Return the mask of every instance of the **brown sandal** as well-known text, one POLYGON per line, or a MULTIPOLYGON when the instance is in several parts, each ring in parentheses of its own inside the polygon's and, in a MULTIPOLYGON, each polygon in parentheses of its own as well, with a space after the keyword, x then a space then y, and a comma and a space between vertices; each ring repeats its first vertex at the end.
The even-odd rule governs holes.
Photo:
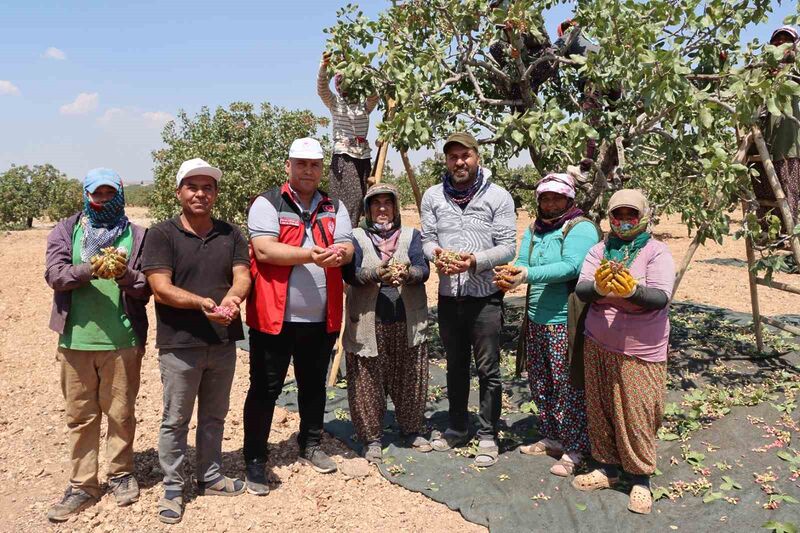
POLYGON ((601 470, 596 469, 587 474, 580 475, 575 477, 572 483, 573 487, 580 491, 589 492, 612 487, 618 480, 618 478, 610 478, 604 474, 601 470))
POLYGON ((563 449, 549 447, 541 441, 528 445, 519 446, 520 453, 525 455, 538 456, 550 455, 551 456, 559 456, 563 454, 563 449))
POLYGON ((643 485, 634 485, 630 493, 628 508, 632 512, 640 514, 649 514, 651 513, 653 501, 651 492, 649 488, 643 485))

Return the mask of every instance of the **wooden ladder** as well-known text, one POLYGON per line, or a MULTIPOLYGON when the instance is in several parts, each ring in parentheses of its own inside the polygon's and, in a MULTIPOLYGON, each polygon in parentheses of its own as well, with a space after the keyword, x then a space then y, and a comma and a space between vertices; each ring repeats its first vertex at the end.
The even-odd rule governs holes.
MULTIPOLYGON (((760 314, 758 291, 758 285, 800 295, 800 288, 795 286, 767 279, 763 277, 758 277, 754 269, 756 261, 754 244, 750 234, 745 234, 745 242, 748 270, 748 277, 754 326, 757 348, 759 352, 763 352, 763 329, 762 322, 796 335, 800 335, 800 328, 782 322, 760 314)), ((793 218, 786 197, 778 179, 775 169, 761 131, 758 127, 752 127, 753 141, 758 151, 758 155, 749 156, 748 162, 762 164, 766 176, 775 196, 775 201, 757 200, 758 206, 777 208, 784 225, 789 235, 793 235, 795 226, 793 218)), ((795 236, 790 238, 789 243, 796 265, 800 270, 800 240, 795 236)), ((748 203, 742 200, 743 217, 748 215, 748 203)))

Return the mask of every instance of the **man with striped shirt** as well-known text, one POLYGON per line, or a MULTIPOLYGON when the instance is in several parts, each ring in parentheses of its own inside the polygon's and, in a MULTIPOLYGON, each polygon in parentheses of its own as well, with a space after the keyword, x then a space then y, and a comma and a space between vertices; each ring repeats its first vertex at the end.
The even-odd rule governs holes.
POLYGON ((492 282, 494 267, 511 261, 515 257, 516 229, 514 204, 511 195, 503 188, 491 182, 489 170, 479 166, 478 142, 469 133, 454 133, 444 145, 447 169, 441 183, 429 188, 424 194, 421 205, 422 240, 424 253, 436 266, 439 276, 438 318, 441 337, 447 360, 447 380, 449 407, 449 425, 444 433, 434 432, 431 443, 436 451, 445 451, 470 441, 467 406, 470 384, 470 352, 474 353, 480 388, 478 420, 479 449, 475 461, 477 467, 491 466, 497 461, 498 449, 496 438, 502 398, 501 379, 499 366, 503 295, 492 282))

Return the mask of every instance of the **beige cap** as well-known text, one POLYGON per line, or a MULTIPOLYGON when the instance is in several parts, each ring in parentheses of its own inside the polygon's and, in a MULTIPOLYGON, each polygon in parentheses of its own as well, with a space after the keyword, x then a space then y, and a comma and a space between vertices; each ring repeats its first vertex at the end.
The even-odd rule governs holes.
POLYGON ((608 208, 609 215, 616 209, 622 207, 628 207, 637 210, 640 217, 649 216, 649 203, 647 199, 641 191, 637 189, 622 189, 613 194, 609 201, 608 208))

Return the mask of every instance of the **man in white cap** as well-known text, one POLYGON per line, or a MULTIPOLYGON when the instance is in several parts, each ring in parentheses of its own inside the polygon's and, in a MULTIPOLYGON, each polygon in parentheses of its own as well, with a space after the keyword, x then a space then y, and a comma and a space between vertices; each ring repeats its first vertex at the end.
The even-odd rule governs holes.
POLYGON ((180 215, 151 227, 145 240, 143 266, 156 301, 157 329, 156 346, 159 350, 164 407, 159 437, 159 458, 164 477, 165 494, 159 503, 158 516, 163 523, 178 523, 183 515, 183 472, 189 426, 196 398, 198 402, 196 440, 196 475, 199 495, 235 496, 245 491, 243 481, 226 477, 221 471, 222 461, 221 447, 236 359, 236 341, 244 339, 239 306, 247 296, 251 285, 247 241, 236 226, 210 217, 223 172, 198 158, 183 162, 176 176, 176 195, 183 209, 180 215))
POLYGON ((310 137, 293 141, 285 167, 289 179, 282 186, 272 188, 256 198, 249 210, 248 225, 251 238, 251 268, 255 283, 247 302, 247 320, 250 342, 250 386, 244 408, 244 450, 247 490, 253 494, 266 495, 269 491, 265 470, 268 455, 267 444, 276 400, 281 392, 289 364, 293 358, 301 420, 298 438, 301 461, 321 473, 335 472, 337 466, 320 448, 326 399, 325 382, 331 351, 340 328, 343 309, 343 284, 341 267, 351 260, 353 252, 351 223, 345 205, 318 189, 323 169, 323 151, 318 141, 310 137))

